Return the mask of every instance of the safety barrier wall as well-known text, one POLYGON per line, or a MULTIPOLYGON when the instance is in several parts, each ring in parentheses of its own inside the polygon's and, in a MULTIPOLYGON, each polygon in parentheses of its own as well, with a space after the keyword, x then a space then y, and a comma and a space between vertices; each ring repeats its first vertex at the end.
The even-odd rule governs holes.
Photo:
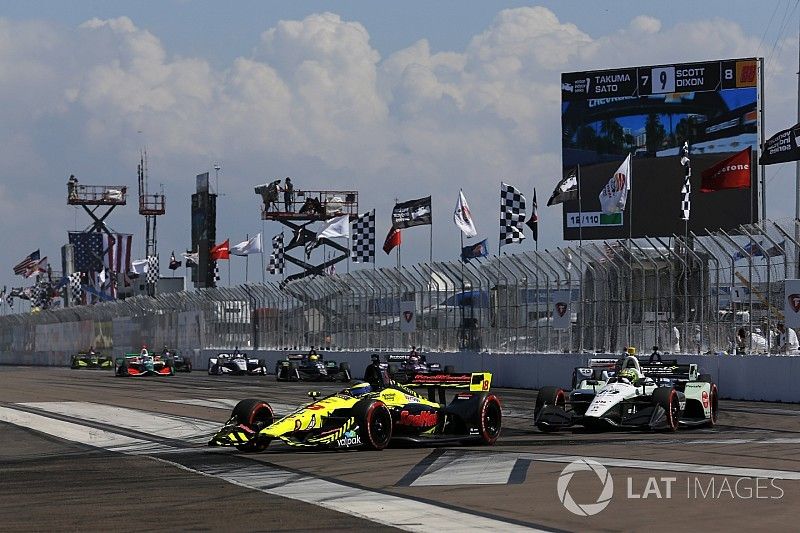
MULTIPOLYGON (((711 374, 718 385, 721 397, 726 399, 787 402, 800 402, 800 356, 708 356, 686 355, 677 357, 681 363, 697 362, 703 372, 711 374)), ((614 357, 614 354, 510 354, 461 352, 457 353, 428 354, 428 360, 446 365, 454 365, 457 372, 485 370, 493 373, 493 386, 500 387, 535 389, 549 385, 569 387, 573 369, 585 363, 588 357, 614 357)), ((67 366, 72 352, 52 351, 28 353, 0 353, 0 364, 22 365, 67 366)), ((346 352, 325 352, 325 357, 341 362, 346 360, 350 365, 354 379, 362 378, 364 370, 371 360, 371 352, 366 351, 346 352)), ((217 354, 218 350, 187 350, 182 353, 191 355, 195 371, 206 371, 209 356, 217 354)), ((246 352, 252 356, 265 359, 271 373, 277 360, 283 357, 286 352, 269 350, 254 350, 246 352)))

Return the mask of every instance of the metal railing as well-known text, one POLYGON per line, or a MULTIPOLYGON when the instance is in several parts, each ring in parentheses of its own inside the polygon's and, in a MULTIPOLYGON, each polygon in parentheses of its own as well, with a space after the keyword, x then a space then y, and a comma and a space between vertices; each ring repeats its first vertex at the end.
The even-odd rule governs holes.
POLYGON ((796 277, 798 251, 793 220, 782 224, 771 221, 705 236, 679 236, 596 242, 544 251, 515 253, 467 262, 430 262, 396 268, 360 269, 347 274, 302 279, 285 284, 271 283, 163 294, 156 297, 137 297, 122 301, 0 317, 0 353, 80 349, 88 347, 123 349, 167 345, 177 349, 222 348, 300 349, 311 345, 332 350, 406 350, 412 345, 433 351, 477 350, 499 352, 618 352, 631 345, 646 353, 655 345, 668 352, 701 353, 737 350, 749 353, 773 351, 778 343, 774 328, 783 317, 784 279, 796 277), (408 322, 400 310, 414 308, 415 317, 408 322))

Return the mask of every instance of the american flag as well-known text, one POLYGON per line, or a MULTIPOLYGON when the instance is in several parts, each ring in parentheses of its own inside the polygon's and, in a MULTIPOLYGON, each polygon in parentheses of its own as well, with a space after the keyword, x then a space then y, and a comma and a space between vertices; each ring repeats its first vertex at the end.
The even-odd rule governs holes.
POLYGON ((15 275, 25 275, 31 267, 31 266, 36 264, 40 259, 40 251, 36 250, 30 254, 26 257, 13 268, 15 275))
POLYGON ((124 273, 131 271, 131 260, 132 234, 110 234, 91 232, 69 232, 69 242, 75 246, 75 270, 82 272, 99 272, 104 266, 113 272, 124 273))
POLYGON ((27 270, 23 275, 26 279, 36 274, 42 273, 46 273, 48 270, 48 258, 44 256, 40 261, 32 263, 27 270))

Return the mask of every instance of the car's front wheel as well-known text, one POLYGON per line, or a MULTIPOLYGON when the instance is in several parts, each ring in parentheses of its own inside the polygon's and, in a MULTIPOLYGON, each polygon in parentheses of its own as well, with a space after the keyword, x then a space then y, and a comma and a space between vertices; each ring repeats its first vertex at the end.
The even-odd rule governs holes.
POLYGON ((665 412, 666 424, 663 429, 667 431, 673 431, 677 430, 679 421, 678 419, 679 409, 679 404, 678 395, 674 388, 667 387, 660 387, 655 390, 653 394, 653 403, 658 406, 662 407, 665 412))
POLYGON ((257 433, 256 437, 246 444, 238 445, 236 448, 242 451, 259 452, 267 448, 270 440, 265 438, 260 438, 258 434, 263 428, 273 423, 274 419, 274 413, 270 405, 266 402, 255 399, 246 399, 237 403, 232 412, 232 418, 235 418, 236 422, 249 428, 257 433))

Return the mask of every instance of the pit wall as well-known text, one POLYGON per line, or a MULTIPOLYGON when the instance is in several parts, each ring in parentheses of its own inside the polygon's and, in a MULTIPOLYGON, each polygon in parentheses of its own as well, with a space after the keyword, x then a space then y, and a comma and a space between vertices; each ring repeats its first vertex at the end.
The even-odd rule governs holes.
MULTIPOLYGON (((720 396, 725 399, 785 402, 800 403, 800 356, 710 356, 686 355, 677 357, 681 363, 698 363, 703 373, 711 374, 719 388, 720 396)), ((429 361, 454 366, 457 372, 485 370, 493 373, 493 386, 498 387, 536 389, 548 385, 570 387, 573 368, 584 365, 589 357, 615 357, 611 354, 511 354, 461 352, 457 353, 426 354, 429 361)), ((11 365, 69 366, 71 353, 62 351, 26 353, 0 353, 0 364, 11 365)), ((372 352, 323 352, 324 358, 349 362, 354 379, 362 378, 364 369, 370 362, 372 352)), ((208 358, 220 350, 202 350, 194 349, 180 352, 191 356, 195 371, 206 371, 208 358)), ((285 351, 251 350, 246 352, 253 357, 266 359, 271 373, 277 360, 283 357, 285 351)))

